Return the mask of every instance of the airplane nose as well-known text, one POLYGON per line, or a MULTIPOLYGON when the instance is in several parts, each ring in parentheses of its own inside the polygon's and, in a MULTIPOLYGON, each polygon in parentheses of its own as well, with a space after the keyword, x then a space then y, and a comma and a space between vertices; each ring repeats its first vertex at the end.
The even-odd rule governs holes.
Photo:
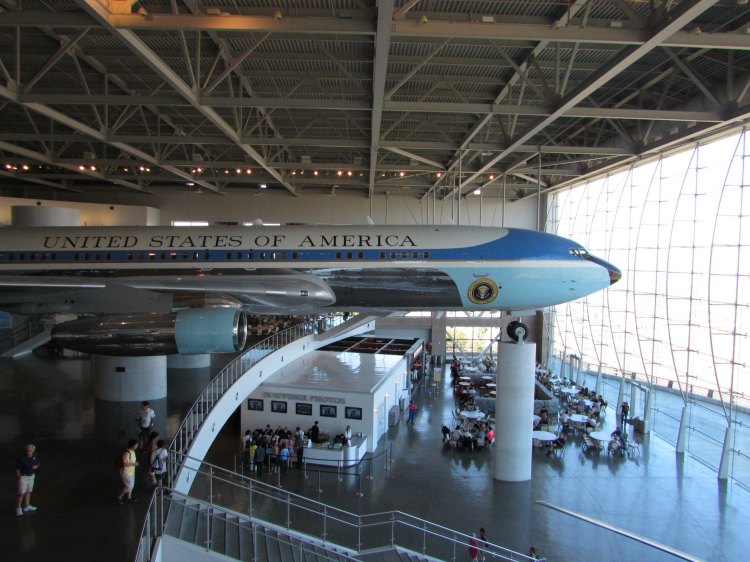
POLYGON ((622 274, 620 270, 612 265, 610 263, 607 268, 609 272, 610 281, 610 285, 612 285, 618 281, 622 278, 622 274))
POLYGON ((610 263, 600 258, 593 256, 589 256, 588 260, 589 259, 593 262, 604 268, 608 271, 610 282, 610 286, 617 282, 622 278, 622 274, 620 270, 616 267, 610 263))

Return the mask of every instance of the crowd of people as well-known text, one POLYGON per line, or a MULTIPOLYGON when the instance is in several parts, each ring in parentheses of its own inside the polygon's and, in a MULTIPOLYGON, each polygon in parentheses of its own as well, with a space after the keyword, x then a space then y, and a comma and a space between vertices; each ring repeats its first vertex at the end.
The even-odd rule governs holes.
POLYGON ((465 419, 460 419, 453 429, 444 424, 441 428, 443 438, 443 442, 450 444, 458 449, 467 450, 472 450, 476 448, 481 448, 494 442, 495 434, 494 429, 490 423, 483 421, 470 422, 465 419))
POLYGON ((318 442, 320 435, 320 428, 317 421, 305 433, 297 426, 293 432, 287 428, 279 426, 274 431, 269 424, 264 429, 246 430, 242 440, 242 448, 243 464, 255 472, 256 476, 260 478, 265 467, 272 474, 278 472, 284 474, 296 464, 296 468, 302 468, 305 445, 307 440, 318 442))

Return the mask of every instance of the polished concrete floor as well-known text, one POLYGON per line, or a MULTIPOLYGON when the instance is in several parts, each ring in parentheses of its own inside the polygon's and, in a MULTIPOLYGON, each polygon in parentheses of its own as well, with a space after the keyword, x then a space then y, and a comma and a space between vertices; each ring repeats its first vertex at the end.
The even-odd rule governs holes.
MULTIPOLYGON (((579 439, 570 440, 563 458, 549 458, 541 451, 533 450, 533 479, 525 483, 505 483, 492 480, 493 451, 459 452, 442 446, 440 424, 449 421, 453 400, 446 380, 430 393, 422 386, 417 398, 420 409, 413 427, 402 422, 381 441, 381 449, 392 445, 393 461, 390 470, 376 469, 373 481, 322 475, 320 484, 292 470, 283 480, 284 488, 302 491, 318 499, 361 513, 397 509, 467 533, 485 527, 491 541, 525 553, 532 544, 550 561, 665 561, 678 559, 652 547, 538 503, 543 501, 707 560, 744 560, 747 540, 743 538, 750 514, 750 493, 742 486, 718 483, 715 471, 688 455, 675 455, 673 446, 655 435, 642 439, 640 457, 611 459, 581 454, 579 439), (356 495, 361 481, 363 497, 356 495)), ((121 486, 113 460, 133 431, 138 404, 103 403, 93 400, 91 374, 86 360, 29 357, 19 360, 0 360, 0 439, 5 477, 0 496, 0 559, 12 561, 132 561, 150 493, 144 477, 137 480, 134 505, 118 506, 113 499, 121 486), (42 465, 32 500, 39 512, 16 518, 14 463, 28 441, 36 442, 42 465)), ((217 357, 213 369, 170 370, 167 399, 156 402, 157 429, 167 436, 174 432, 181 418, 223 359, 217 357)), ((213 462, 231 467, 241 428, 232 420, 209 455, 213 462)), ((609 410, 608 427, 614 426, 614 411, 609 410)), ((272 483, 278 477, 267 475, 263 479, 272 483)))

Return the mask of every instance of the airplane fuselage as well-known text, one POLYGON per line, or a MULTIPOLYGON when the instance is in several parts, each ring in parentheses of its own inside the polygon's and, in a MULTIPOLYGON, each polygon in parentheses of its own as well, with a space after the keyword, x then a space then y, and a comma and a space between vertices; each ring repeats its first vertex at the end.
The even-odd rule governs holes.
MULTIPOLYGON (((589 255, 578 243, 550 234, 526 230, 488 227, 420 226, 292 226, 282 227, 183 228, 161 227, 9 228, 0 230, 0 285, 12 290, 0 299, 0 309, 19 302, 18 287, 28 288, 52 301, 51 294, 121 288, 165 293, 228 295, 250 309, 282 312, 286 309, 419 309, 526 310, 553 305, 583 297, 606 287, 619 278, 618 268, 589 255)), ((78 298, 70 310, 83 313, 85 299, 78 298)))

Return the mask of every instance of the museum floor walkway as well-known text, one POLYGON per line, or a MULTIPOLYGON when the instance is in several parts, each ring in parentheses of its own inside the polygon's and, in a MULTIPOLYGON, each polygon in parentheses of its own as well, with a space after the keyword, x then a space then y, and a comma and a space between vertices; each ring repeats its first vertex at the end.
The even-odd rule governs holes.
MULTIPOLYGON (((381 440, 379 451, 391 446, 393 462, 387 472, 376 462, 373 480, 322 474, 319 481, 290 470, 282 486, 359 513, 397 509, 467 533, 484 526, 491 541, 525 553, 532 544, 550 561, 597 560, 642 562, 676 560, 674 556, 538 503, 543 501, 710 561, 745 559, 745 523, 750 517, 750 493, 741 485, 717 482, 715 471, 688 455, 675 455, 673 446, 657 436, 633 436, 642 443, 640 457, 610 458, 581 453, 581 440, 572 437, 562 458, 547 458, 542 450, 533 450, 533 478, 527 483, 494 482, 491 473, 493 451, 471 452, 455 451, 442 445, 440 425, 449 421, 453 401, 448 380, 420 388, 418 395, 419 412, 413 427, 402 422, 381 440)), ((30 356, 20 360, 0 360, 0 439, 5 477, 0 497, 0 550, 3 561, 132 561, 149 497, 145 477, 137 479, 134 505, 117 506, 114 498, 120 487, 113 460, 133 431, 137 403, 117 404, 94 401, 88 361, 30 356), (36 513, 15 517, 14 462, 28 441, 36 442, 42 464, 32 502, 40 508, 36 513)), ((169 370, 168 398, 155 404, 159 431, 170 436, 195 397, 209 381, 213 369, 169 370)), ((228 423, 209 455, 212 462, 231 467, 241 431, 235 418, 228 423)), ((616 422, 610 408, 607 428, 616 422)), ((279 477, 268 475, 263 480, 273 483, 279 477)))

